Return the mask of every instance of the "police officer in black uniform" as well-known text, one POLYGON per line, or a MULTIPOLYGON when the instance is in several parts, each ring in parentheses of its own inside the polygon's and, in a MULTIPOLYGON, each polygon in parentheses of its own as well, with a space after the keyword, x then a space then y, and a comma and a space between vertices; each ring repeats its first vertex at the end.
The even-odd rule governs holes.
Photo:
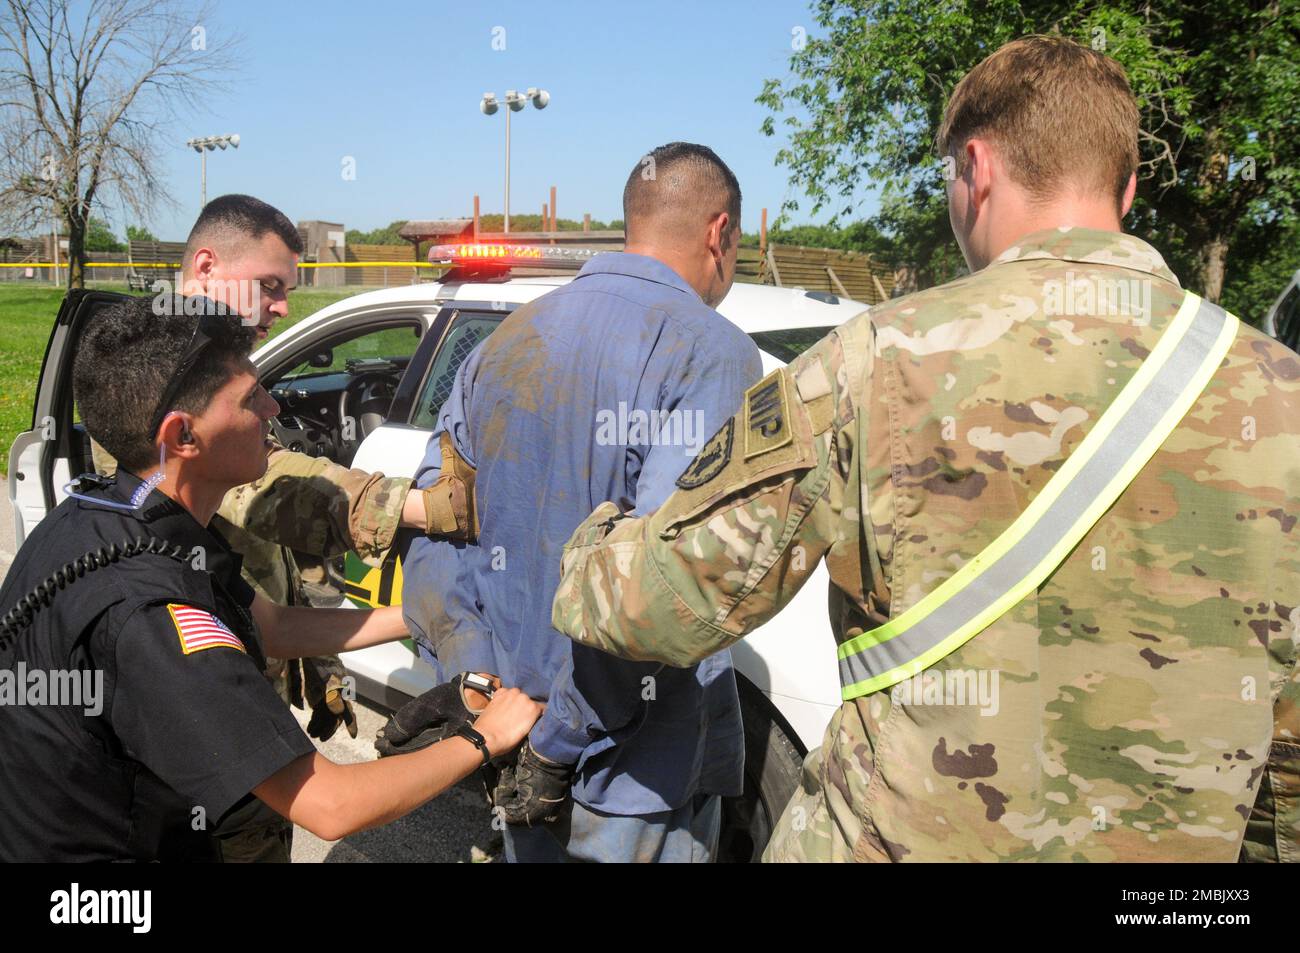
POLYGON ((89 431, 124 463, 115 480, 83 478, 71 496, 48 515, 22 546, 0 592, 0 673, 8 672, 9 695, 0 695, 0 860, 222 860, 223 836, 273 821, 273 810, 329 839, 396 818, 520 742, 541 709, 515 689, 498 690, 473 726, 424 750, 359 765, 338 766, 320 756, 262 674, 267 645, 283 658, 350 649, 406 637, 398 607, 367 612, 282 608, 260 601, 240 577, 240 558, 206 525, 225 491, 265 464, 266 423, 278 410, 246 361, 253 333, 209 301, 201 318, 186 316, 180 299, 162 316, 146 297, 115 307, 94 319, 79 348, 74 375, 77 399, 89 431), (145 458, 162 452, 161 465, 144 466, 145 458))

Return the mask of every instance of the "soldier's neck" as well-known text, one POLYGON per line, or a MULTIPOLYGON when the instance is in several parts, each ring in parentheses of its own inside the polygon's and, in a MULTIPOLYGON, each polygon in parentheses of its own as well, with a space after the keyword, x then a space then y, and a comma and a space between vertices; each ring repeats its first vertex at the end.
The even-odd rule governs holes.
POLYGON ((1122 232, 1122 223, 1114 204, 1098 201, 1090 197, 1064 196, 1042 206, 1025 205, 1019 215, 1000 221, 996 234, 992 235, 985 258, 985 264, 994 260, 1005 251, 1029 235, 1051 229, 1076 228, 1115 232, 1122 232))

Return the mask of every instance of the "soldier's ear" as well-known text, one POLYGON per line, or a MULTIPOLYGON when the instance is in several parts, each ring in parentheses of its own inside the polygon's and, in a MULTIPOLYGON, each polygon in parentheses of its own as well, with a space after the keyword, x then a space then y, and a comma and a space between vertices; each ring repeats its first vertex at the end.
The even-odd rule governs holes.
POLYGON ((982 211, 993 188, 995 179, 1000 180, 1004 178, 999 159, 995 151, 986 140, 972 138, 965 143, 966 172, 963 177, 968 191, 971 212, 976 214, 982 211))
POLYGON ((183 274, 183 293, 187 295, 203 295, 209 281, 212 277, 218 263, 218 257, 216 251, 209 247, 203 246, 196 250, 183 274))
POLYGON ((1121 198, 1120 217, 1122 219, 1128 214, 1131 209, 1135 196, 1137 179, 1135 172, 1130 174, 1129 178, 1121 198))

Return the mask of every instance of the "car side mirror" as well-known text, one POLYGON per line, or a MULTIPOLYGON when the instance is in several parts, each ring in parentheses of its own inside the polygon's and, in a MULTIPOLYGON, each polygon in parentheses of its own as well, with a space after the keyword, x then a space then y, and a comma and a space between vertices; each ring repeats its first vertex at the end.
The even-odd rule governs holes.
POLYGON ((309 366, 316 368, 327 368, 331 366, 333 362, 332 350, 327 350, 322 352, 315 354, 309 359, 309 366))

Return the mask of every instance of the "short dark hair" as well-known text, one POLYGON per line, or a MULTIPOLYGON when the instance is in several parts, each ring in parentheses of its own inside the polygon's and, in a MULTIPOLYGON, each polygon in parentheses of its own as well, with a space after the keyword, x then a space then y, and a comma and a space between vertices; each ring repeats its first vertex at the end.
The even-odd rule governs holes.
MULTIPOLYGON (((88 432, 128 471, 139 473, 157 463, 157 453, 149 431, 156 406, 193 338, 198 318, 186 313, 184 299, 177 296, 146 296, 120 302, 93 318, 78 344, 73 367, 74 396, 88 432)), ((186 377, 174 402, 174 408, 192 413, 202 413, 218 389, 227 383, 251 350, 255 337, 254 328, 243 325, 238 315, 218 303, 204 301, 208 313, 216 316, 208 326, 217 331, 186 377)))
POLYGON ((627 179, 623 195, 624 220, 629 236, 637 224, 646 223, 667 213, 669 219, 704 216, 709 220, 726 211, 734 229, 740 226, 742 196, 739 182, 730 168, 708 147, 694 143, 672 142, 654 149, 639 160, 627 179))
POLYGON ((215 239, 237 240, 257 240, 269 232, 276 234, 295 255, 302 255, 304 244, 294 224, 280 210, 252 196, 237 194, 229 194, 214 199, 204 206, 187 239, 184 261, 189 262, 200 246, 215 239))

